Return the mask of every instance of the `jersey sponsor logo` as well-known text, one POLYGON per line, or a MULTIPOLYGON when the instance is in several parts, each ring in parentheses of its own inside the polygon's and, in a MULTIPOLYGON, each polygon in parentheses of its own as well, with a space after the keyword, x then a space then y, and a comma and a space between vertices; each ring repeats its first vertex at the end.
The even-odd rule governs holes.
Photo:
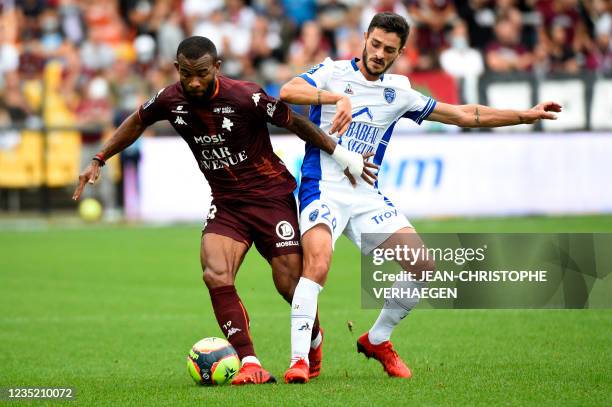
POLYGON ((309 215, 309 219, 312 223, 313 222, 317 219, 319 212, 319 210, 318 209, 314 209, 309 215))
POLYGON ((307 73, 311 75, 313 74, 319 69, 324 66, 322 63, 320 63, 310 68, 307 72, 307 73))
POLYGON ((287 241, 277 242, 275 246, 277 248, 287 247, 294 246, 299 246, 299 241, 295 240, 291 241, 287 241))
POLYGON ((395 100, 396 96, 396 92, 395 89, 391 88, 384 88, 384 92, 383 90, 385 100, 390 104, 391 103, 395 100))
POLYGON ((225 107, 217 107, 213 109, 214 114, 215 113, 228 114, 236 113, 235 112, 233 108, 228 106, 223 106, 225 107))
POLYGON ((222 135, 220 134, 214 134, 212 135, 211 135, 194 136, 194 141, 198 144, 214 144, 221 143, 226 141, 222 135))
POLYGON ((172 109, 172 113, 179 114, 186 114, 189 112, 184 110, 183 109, 184 105, 178 105, 173 111, 172 109))
POLYGON ((257 106, 259 101, 261 97, 261 93, 253 93, 252 95, 252 99, 254 102, 255 106, 257 106))
POLYGON ((345 146, 350 150, 362 154, 372 152, 375 150, 376 141, 381 130, 381 128, 369 125, 362 122, 354 121, 349 125, 349 128, 342 137, 340 143, 345 146))
POLYGON ((278 236, 282 239, 287 241, 293 239, 295 235, 295 232, 293 226, 287 221, 284 220, 277 223, 276 228, 276 232, 278 236))
POLYGON ((350 83, 347 83, 347 86, 345 88, 344 93, 352 95, 354 95, 354 93, 351 87, 350 83))
POLYGON ((393 217, 397 217, 398 213, 397 209, 393 209, 384 212, 381 214, 371 217, 371 220, 377 224, 377 225, 380 224, 393 217))
POLYGON ((230 131, 231 131, 231 128, 234 124, 231 120, 226 117, 223 118, 222 128, 227 130, 230 131))
POLYGON ((201 150, 201 154, 204 159, 200 161, 201 168, 205 170, 215 170, 228 168, 239 164, 248 158, 245 149, 237 153, 232 153, 229 149, 229 147, 217 147, 215 148, 201 150))
POLYGON ((278 102, 277 100, 274 104, 270 103, 267 104, 267 114, 272 118, 276 109, 276 107, 278 102))
POLYGON ((174 123, 174 124, 181 125, 187 125, 187 124, 183 119, 181 116, 176 116, 174 123))

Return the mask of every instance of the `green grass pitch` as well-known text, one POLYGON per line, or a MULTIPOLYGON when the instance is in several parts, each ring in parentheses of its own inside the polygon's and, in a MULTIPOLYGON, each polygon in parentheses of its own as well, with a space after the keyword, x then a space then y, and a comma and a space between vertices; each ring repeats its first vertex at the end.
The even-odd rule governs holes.
MULTIPOLYGON (((198 256, 200 231, 196 226, 158 227, 128 227, 90 226, 79 228, 0 232, 0 387, 49 386, 76 387, 76 402, 65 405, 139 405, 200 406, 279 405, 289 406, 364 405, 612 405, 612 310, 416 310, 400 324, 392 337, 397 349, 414 371, 412 380, 387 379, 378 363, 355 353, 355 338, 370 327, 379 312, 360 309, 358 251, 344 238, 338 244, 328 282, 320 297, 320 315, 326 335, 322 376, 308 384, 205 388, 194 385, 187 372, 185 359, 190 346, 204 336, 221 336, 201 276, 198 256), (353 334, 346 328, 349 320, 355 325, 353 334)), ((289 360, 289 308, 274 290, 267 264, 252 250, 238 275, 238 290, 252 318, 252 333, 260 360, 280 381, 289 360)), ((580 217, 426 221, 414 222, 421 232, 533 232, 612 232, 612 217, 580 217)), ((34 401, 32 405, 59 405, 57 401, 34 401)), ((31 403, 0 401, 14 406, 31 403)))

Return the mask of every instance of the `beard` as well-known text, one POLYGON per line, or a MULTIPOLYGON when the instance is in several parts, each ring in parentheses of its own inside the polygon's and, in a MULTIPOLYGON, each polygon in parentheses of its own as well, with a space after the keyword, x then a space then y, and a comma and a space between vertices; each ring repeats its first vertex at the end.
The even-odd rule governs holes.
POLYGON ((216 77, 210 81, 208 86, 205 90, 202 95, 196 95, 189 91, 183 82, 181 80, 181 84, 184 93, 187 99, 193 102, 198 103, 205 103, 209 102, 215 90, 216 82, 216 77))
MULTIPOLYGON (((364 67, 364 68, 369 75, 375 76, 379 76, 387 72, 391 67, 395 60, 396 59, 394 59, 387 64, 381 71, 377 72, 372 71, 369 67, 368 65, 369 57, 366 50, 366 49, 365 45, 362 54, 362 59, 364 67)), ((383 62, 384 64, 384 59, 383 62)))

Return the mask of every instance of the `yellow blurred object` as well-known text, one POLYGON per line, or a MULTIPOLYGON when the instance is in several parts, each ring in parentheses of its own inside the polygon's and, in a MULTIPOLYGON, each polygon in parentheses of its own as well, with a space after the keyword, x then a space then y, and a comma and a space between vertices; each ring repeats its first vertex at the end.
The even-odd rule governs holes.
POLYGON ((84 220, 88 222, 94 222, 100 220, 102 216, 102 206, 99 201, 93 198, 86 198, 80 202, 78 209, 80 217, 84 220))
POLYGON ((48 133, 47 156, 47 185, 51 187, 58 187, 65 186, 76 183, 80 171, 81 157, 81 137, 79 132, 73 131, 52 131, 48 133))
POLYGON ((34 111, 39 111, 41 107, 42 101, 43 89, 43 85, 41 81, 33 80, 28 80, 23 83, 22 91, 25 98, 28 104, 32 109, 34 111))
POLYGON ((41 133, 34 131, 22 131, 20 142, 13 148, 6 150, 0 150, 0 187, 9 188, 24 188, 40 186, 43 180, 43 142, 41 133))
POLYGON ((136 61, 136 53, 133 46, 131 42, 124 41, 112 47, 114 48, 116 58, 124 60, 131 63, 136 61))

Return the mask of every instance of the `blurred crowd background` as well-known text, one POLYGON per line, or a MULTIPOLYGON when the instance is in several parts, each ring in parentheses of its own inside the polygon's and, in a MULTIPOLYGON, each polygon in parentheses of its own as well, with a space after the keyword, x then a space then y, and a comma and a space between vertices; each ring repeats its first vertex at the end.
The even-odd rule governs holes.
POLYGON ((62 97, 81 125, 96 121, 118 121, 156 90, 177 79, 173 65, 177 44, 188 35, 206 35, 216 44, 223 61, 223 73, 227 76, 260 82, 271 94, 277 94, 281 84, 327 57, 346 59, 361 55, 364 33, 372 16, 378 11, 394 11, 406 17, 412 27, 406 49, 393 68, 394 73, 407 74, 417 71, 443 70, 456 77, 480 74, 487 70, 497 72, 531 71, 540 75, 586 71, 612 73, 612 2, 608 0, 334 0, 19 0, 3 0, 0 39, 0 126, 23 123, 40 110, 35 93, 49 63, 55 63, 62 97))
MULTIPOLYGON (((364 33, 373 15, 381 11, 393 11, 406 17, 411 27, 405 51, 392 68, 393 72, 410 76, 441 72, 449 78, 448 84, 469 82, 491 72, 507 75, 524 72, 540 77, 557 74, 590 73, 603 76, 612 73, 612 0, 250 0, 2 0, 1 4, 0 49, 0 155, 0 186, 38 185, 44 175, 47 186, 72 185, 81 163, 75 161, 81 154, 89 160, 104 138, 128 115, 160 88, 178 79, 173 65, 177 44, 188 35, 207 35, 216 45, 223 60, 222 69, 224 75, 259 82, 271 95, 277 95, 281 84, 328 56, 339 60, 362 55, 364 33), (32 151, 43 151, 43 163, 32 151), (35 132, 41 129, 50 137, 42 138, 35 132), (46 172, 38 167, 50 164, 46 172)), ((447 102, 478 101, 472 92, 457 92, 457 96, 449 96, 447 102)), ((139 158, 137 145, 123 155, 126 160, 139 158)))

